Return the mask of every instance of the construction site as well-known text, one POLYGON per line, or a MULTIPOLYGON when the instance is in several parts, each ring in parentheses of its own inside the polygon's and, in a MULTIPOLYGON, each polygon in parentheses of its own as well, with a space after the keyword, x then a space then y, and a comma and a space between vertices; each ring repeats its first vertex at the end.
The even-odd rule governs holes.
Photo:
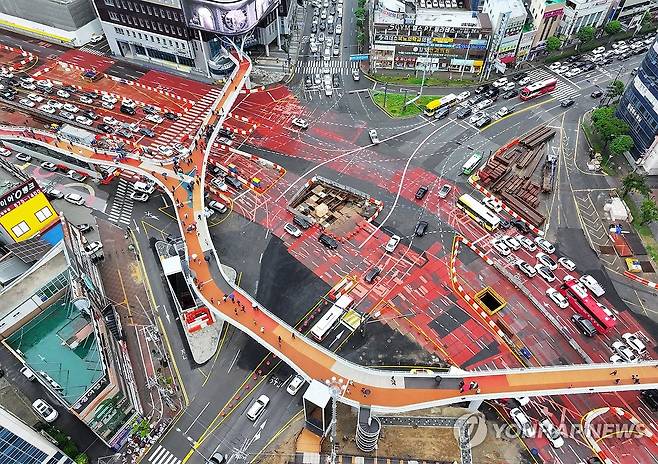
POLYGON ((542 225, 545 220, 545 216, 540 210, 540 193, 550 193, 553 189, 558 158, 557 151, 552 149, 548 142, 555 136, 555 130, 543 125, 535 128, 504 146, 494 153, 478 173, 480 184, 498 197, 518 214, 532 224, 538 227, 542 225))
POLYGON ((293 215, 302 217, 311 224, 317 224, 320 228, 337 236, 344 236, 355 229, 356 225, 363 219, 369 220, 378 213, 382 205, 365 193, 316 175, 295 196, 291 201, 288 209, 293 215))

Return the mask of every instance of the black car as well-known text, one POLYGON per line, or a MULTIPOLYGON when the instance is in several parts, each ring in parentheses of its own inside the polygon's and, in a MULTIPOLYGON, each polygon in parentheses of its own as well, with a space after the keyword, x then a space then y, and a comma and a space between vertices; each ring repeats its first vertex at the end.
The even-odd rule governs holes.
POLYGON ((472 107, 468 106, 467 107, 463 107, 458 110, 455 114, 458 119, 464 119, 472 114, 472 107))
POLYGON ((110 134, 114 133, 115 131, 113 127, 109 125, 105 124, 99 124, 97 127, 97 129, 105 133, 110 134))
POLYGON ((589 62, 583 67, 584 71, 591 71, 595 69, 596 69, 596 64, 591 62, 589 62))
POLYGON ((366 273, 364 277, 364 281, 368 283, 372 283, 375 279, 381 272, 381 269, 377 267, 373 267, 366 273))
POLYGON ((519 219, 514 219, 514 218, 510 220, 511 225, 515 227, 519 233, 523 234, 527 234, 530 230, 527 224, 521 220, 519 219))
POLYGON ((588 337, 594 337, 597 333, 595 328, 591 321, 578 314, 573 314, 571 318, 572 322, 577 326, 580 332, 584 335, 588 337))
POLYGON ((484 84, 479 86, 474 90, 475 94, 480 94, 490 89, 490 84, 484 84))
POLYGON ((566 108, 572 106, 575 102, 575 100, 573 99, 565 99, 560 102, 561 107, 562 107, 566 108))
POLYGON ((502 218, 500 218, 499 226, 503 229, 508 230, 511 226, 510 222, 502 218))
POLYGON ((427 221, 422 220, 417 223, 414 233, 417 237, 421 237, 425 235, 427 231, 429 224, 427 221))
POLYGON ((528 74, 525 72, 520 72, 511 77, 511 80, 515 82, 517 82, 526 77, 527 77, 528 74))
POLYGON ((327 22, 324 21, 320 22, 319 27, 319 28, 321 31, 325 31, 326 29, 326 23, 327 22))
POLYGON ((225 179, 225 183, 230 186, 237 190, 242 190, 242 183, 236 178, 231 176, 227 176, 225 179))
POLYGON ((100 94, 96 91, 89 91, 83 94, 84 95, 90 98, 95 99, 99 98, 100 94))
POLYGON ((77 88, 76 88, 72 86, 69 85, 62 87, 61 91, 62 90, 63 90, 71 94, 73 94, 77 92, 77 88))
POLYGON ((498 97, 499 93, 499 89, 494 87, 495 88, 491 88, 485 92, 484 93, 484 97, 495 101, 498 97))
POLYGON ((133 134, 129 129, 125 128, 120 128, 116 133, 121 136, 127 139, 132 139, 133 135, 133 134))
POLYGON ((129 106, 123 105, 121 105, 120 110, 121 113, 129 115, 135 115, 136 113, 135 109, 129 106))
POLYGON ((14 100, 15 98, 16 92, 11 90, 5 90, 1 92, 0 95, 3 99, 10 100, 14 100))
POLYGON ((148 137, 151 138, 155 136, 155 132, 152 130, 148 128, 139 128, 138 132, 143 135, 148 137))
POLYGON ((313 33, 317 33, 318 27, 316 23, 313 23, 311 27, 311 32, 313 33))
POLYGON ((340 74, 338 73, 334 73, 332 77, 332 82, 334 87, 339 87, 340 85, 340 74))
POLYGON ((448 107, 442 107, 444 108, 439 108, 435 114, 435 119, 437 119, 439 120, 444 118, 448 116, 450 112, 450 108, 448 107))
POLYGON ((581 57, 573 55, 575 56, 571 56, 566 59, 567 62, 572 63, 576 62, 580 60, 580 58, 581 57))
POLYGON ((658 411, 658 389, 647 390, 641 391, 640 395, 649 408, 654 411, 658 411))
POLYGON ((94 111, 90 110, 86 110, 81 113, 81 114, 86 117, 92 120, 97 120, 99 117, 94 111))
POLYGON ((507 100, 508 100, 517 96, 518 96, 519 92, 517 89, 512 89, 502 94, 502 97, 507 100))
POLYGON ((335 249, 338 247, 338 243, 335 239, 330 236, 325 234, 321 234, 319 237, 319 240, 321 244, 330 249, 335 249))
POLYGON ((84 223, 80 224, 74 224, 74 227, 78 229, 81 233, 85 233, 92 230, 93 228, 90 224, 84 223))
POLYGON ((177 121, 179 118, 177 114, 167 111, 162 115, 167 119, 173 121, 177 121))
POLYGON ((309 228, 313 224, 306 219, 300 216, 295 215, 293 218, 293 223, 298 226, 305 230, 309 228))
POLYGON ((419 200, 423 198, 426 194, 428 191, 428 187, 426 186, 423 186, 419 187, 415 195, 415 198, 419 200))
POLYGON ((158 113, 158 110, 153 107, 154 106, 148 105, 146 105, 142 107, 142 111, 146 114, 154 114, 158 113))
POLYGON ((333 25, 329 25, 327 29, 327 33, 330 34, 334 34, 334 27, 333 25))
POLYGON ((228 129, 223 127, 222 127, 218 129, 218 134, 227 138, 232 139, 235 137, 235 134, 228 129))
POLYGON ((312 87, 313 84, 312 79, 310 75, 306 75, 304 80, 305 84, 306 87, 308 88, 312 87))
POLYGON ((597 90, 594 91, 589 95, 593 98, 598 98, 602 97, 603 93, 602 91, 597 89, 597 90))

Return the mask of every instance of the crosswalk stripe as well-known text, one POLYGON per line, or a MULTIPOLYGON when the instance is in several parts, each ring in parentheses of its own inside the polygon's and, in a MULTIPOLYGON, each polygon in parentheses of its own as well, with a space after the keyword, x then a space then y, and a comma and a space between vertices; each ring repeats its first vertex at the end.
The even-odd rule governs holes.
POLYGON ((154 453, 151 454, 148 460, 149 462, 153 462, 153 461, 160 453, 168 451, 160 445, 159 444, 154 453))

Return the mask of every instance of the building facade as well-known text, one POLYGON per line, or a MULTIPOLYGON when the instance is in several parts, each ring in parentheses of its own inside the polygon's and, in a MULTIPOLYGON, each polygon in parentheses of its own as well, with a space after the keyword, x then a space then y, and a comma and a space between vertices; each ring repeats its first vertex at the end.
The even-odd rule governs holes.
POLYGON ((582 27, 589 26, 597 28, 601 26, 607 21, 609 13, 613 0, 566 0, 564 10, 564 14, 560 23, 559 30, 559 34, 569 37, 576 34, 582 27))
POLYGON ((3 193, 0 197, 0 243, 13 243, 26 240, 48 228, 59 219, 53 208, 35 179, 30 178, 15 187, 3 193))
POLYGON ((556 35, 561 20, 564 14, 565 0, 531 0, 529 7, 529 12, 536 30, 532 47, 535 48, 543 48, 547 38, 556 35))
POLYGON ((0 462, 7 463, 50 464, 74 464, 74 461, 67 456, 43 436, 27 425, 22 421, 0 406, 0 462))
POLYGON ((492 38, 489 52, 487 76, 493 68, 500 72, 504 72, 506 68, 519 62, 526 56, 532 43, 527 35, 524 44, 524 52, 517 56, 519 45, 522 37, 531 30, 524 30, 527 17, 527 12, 522 0, 486 0, 482 11, 489 16, 492 26, 492 38))
POLYGON ((658 134, 658 38, 649 49, 633 80, 628 85, 618 105, 616 115, 630 125, 630 134, 636 144, 630 154, 636 159, 653 159, 658 169, 658 158, 647 156, 658 134))
POLYGON ((88 42, 93 34, 101 32, 101 26, 91 5, 89 0, 14 0, 10 1, 0 1, 0 28, 14 31, 26 35, 53 42, 74 46, 81 46, 88 42))
POLYGON ((169 67, 182 71, 208 76, 230 72, 233 66, 227 57, 225 37, 237 43, 244 39, 246 46, 260 44, 269 52, 269 46, 274 42, 281 48, 285 35, 291 32, 296 11, 296 2, 292 0, 267 0, 260 2, 249 0, 230 2, 216 2, 209 0, 92 0, 111 50, 114 55, 169 67))
POLYGON ((611 19, 619 20, 626 29, 634 28, 641 23, 644 14, 651 11, 655 11, 657 4, 655 0, 619 0, 613 7, 611 19))
POLYGON ((491 33, 491 25, 487 15, 476 11, 470 11, 459 8, 430 8, 424 1, 418 4, 396 0, 372 0, 370 7, 370 65, 372 71, 397 70, 412 72, 448 72, 464 74, 478 74, 483 69, 491 33))

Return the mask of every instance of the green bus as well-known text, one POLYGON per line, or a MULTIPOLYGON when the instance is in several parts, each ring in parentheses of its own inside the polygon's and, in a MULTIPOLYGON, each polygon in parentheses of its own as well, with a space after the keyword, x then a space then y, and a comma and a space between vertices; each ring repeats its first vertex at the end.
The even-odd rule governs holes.
POLYGON ((462 168, 463 175, 471 175, 474 170, 480 163, 484 155, 480 152, 474 152, 470 158, 465 162, 462 168))

